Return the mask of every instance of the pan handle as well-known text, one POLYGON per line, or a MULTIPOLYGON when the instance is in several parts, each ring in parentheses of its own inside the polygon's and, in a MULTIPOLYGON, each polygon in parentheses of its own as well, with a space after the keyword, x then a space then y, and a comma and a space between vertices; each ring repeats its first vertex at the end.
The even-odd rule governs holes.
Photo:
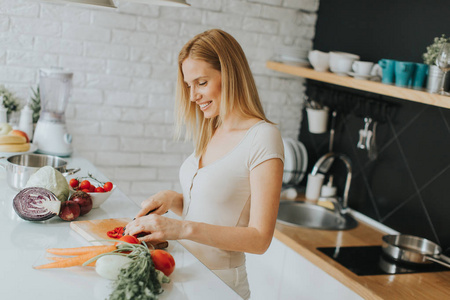
POLYGON ((426 255, 425 258, 426 259, 442 265, 448 268, 450 268, 450 264, 447 263, 437 258, 436 258, 426 255))
POLYGON ((81 170, 80 168, 77 168, 73 169, 67 169, 66 172, 62 173, 63 176, 67 176, 72 175, 76 173, 81 170))
POLYGON ((440 254, 439 257, 440 259, 450 264, 450 257, 447 256, 443 254, 440 254))

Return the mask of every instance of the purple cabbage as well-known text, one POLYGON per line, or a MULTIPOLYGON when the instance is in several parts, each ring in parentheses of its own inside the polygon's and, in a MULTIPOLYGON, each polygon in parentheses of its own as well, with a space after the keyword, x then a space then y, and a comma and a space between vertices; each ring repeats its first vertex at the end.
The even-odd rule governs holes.
POLYGON ((42 221, 47 220, 59 214, 61 203, 54 193, 44 188, 38 187, 29 187, 20 191, 15 197, 13 201, 13 207, 15 211, 22 219, 30 221, 42 221))

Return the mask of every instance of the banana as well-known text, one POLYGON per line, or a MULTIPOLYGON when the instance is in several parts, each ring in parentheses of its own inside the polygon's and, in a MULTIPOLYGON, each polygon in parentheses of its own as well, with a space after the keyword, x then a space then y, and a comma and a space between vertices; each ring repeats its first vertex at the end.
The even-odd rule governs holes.
POLYGON ((4 136, 0 136, 0 145, 11 144, 24 144, 27 142, 25 137, 21 136, 13 135, 2 135, 4 136))
POLYGON ((9 135, 4 135, 0 136, 0 152, 24 152, 29 151, 30 147, 30 143, 27 143, 27 139, 23 136, 8 134, 9 135))
POLYGON ((29 150, 30 148, 30 144, 28 143, 25 143, 21 144, 0 144, 0 152, 25 152, 29 150))

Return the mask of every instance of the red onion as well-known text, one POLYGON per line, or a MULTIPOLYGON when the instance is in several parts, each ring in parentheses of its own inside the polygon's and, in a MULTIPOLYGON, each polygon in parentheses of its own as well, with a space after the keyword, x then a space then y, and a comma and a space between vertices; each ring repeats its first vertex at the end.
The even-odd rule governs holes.
POLYGON ((70 198, 69 200, 76 202, 80 205, 80 209, 81 209, 80 215, 84 215, 88 213, 92 208, 93 204, 91 196, 87 193, 82 191, 76 191, 70 198))
POLYGON ((61 210, 59 214, 60 218, 66 221, 72 221, 79 217, 81 209, 79 204, 73 201, 69 200, 63 203, 61 207, 61 210))

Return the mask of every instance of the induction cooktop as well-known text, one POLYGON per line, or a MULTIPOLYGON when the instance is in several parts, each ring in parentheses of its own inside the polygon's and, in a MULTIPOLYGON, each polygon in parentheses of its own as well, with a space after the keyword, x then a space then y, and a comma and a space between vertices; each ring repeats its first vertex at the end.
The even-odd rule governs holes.
POLYGON ((359 276, 379 275, 404 274, 431 272, 450 271, 450 269, 436 263, 428 264, 409 264, 396 262, 383 254, 381 246, 357 246, 353 247, 321 247, 317 249, 354 273, 359 276))

